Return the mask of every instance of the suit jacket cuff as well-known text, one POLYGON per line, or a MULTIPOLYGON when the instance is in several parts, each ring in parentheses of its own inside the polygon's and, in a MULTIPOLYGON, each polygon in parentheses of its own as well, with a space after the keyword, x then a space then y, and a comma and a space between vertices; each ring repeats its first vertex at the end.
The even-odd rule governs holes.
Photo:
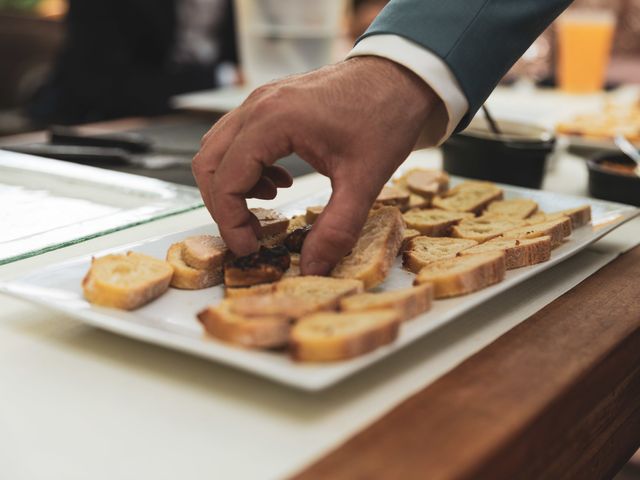
POLYGON ((423 47, 403 37, 392 34, 376 34, 364 38, 352 49, 347 58, 358 56, 371 55, 389 59, 409 69, 429 85, 434 92, 438 95, 441 101, 429 117, 423 130, 422 141, 429 145, 439 145, 451 135, 468 111, 468 102, 457 80, 447 65, 442 59, 423 47))

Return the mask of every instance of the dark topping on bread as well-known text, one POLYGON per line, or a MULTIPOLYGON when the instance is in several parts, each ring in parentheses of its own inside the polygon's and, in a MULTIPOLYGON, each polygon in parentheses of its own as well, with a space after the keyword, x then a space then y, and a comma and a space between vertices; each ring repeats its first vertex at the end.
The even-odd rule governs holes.
POLYGON ((291 252, 296 253, 300 253, 302 249, 303 244, 309 232, 311 231, 312 225, 307 225, 291 232, 286 238, 284 242, 284 246, 291 252))
POLYGON ((245 287, 265 283, 273 282, 279 280, 290 265, 290 257, 289 252, 284 246, 266 247, 263 246, 256 252, 246 256, 229 260, 225 265, 224 272, 224 282, 227 287, 245 287))

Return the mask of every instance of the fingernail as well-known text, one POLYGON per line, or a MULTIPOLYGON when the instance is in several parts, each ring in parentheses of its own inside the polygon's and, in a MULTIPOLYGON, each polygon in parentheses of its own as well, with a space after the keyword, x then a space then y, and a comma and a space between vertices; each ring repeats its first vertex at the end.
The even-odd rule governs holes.
POLYGON ((324 261, 314 260, 313 261, 307 262, 302 269, 304 275, 317 275, 321 276, 326 275, 330 272, 331 268, 330 264, 324 261))

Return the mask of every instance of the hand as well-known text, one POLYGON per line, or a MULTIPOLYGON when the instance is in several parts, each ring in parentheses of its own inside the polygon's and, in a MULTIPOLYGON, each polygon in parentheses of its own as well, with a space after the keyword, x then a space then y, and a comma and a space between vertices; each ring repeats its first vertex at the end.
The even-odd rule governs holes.
POLYGON ((331 179, 332 193, 329 203, 316 222, 303 247, 301 265, 303 274, 325 275, 353 247, 375 199, 383 186, 413 148, 425 121, 438 99, 431 89, 410 71, 391 61, 375 57, 358 57, 305 74, 286 78, 260 87, 238 108, 221 118, 204 137, 200 151, 193 160, 193 172, 206 205, 219 227, 222 237, 236 255, 245 255, 257 250, 258 221, 247 209, 246 198, 273 199, 278 188, 291 186, 292 178, 283 168, 273 165, 276 160, 295 152, 319 172, 331 179))

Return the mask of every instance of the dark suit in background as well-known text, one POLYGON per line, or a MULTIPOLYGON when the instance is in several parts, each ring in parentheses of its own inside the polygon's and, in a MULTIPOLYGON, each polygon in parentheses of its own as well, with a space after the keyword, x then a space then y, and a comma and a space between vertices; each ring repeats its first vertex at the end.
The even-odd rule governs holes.
POLYGON ((219 44, 217 57, 208 63, 176 63, 172 57, 178 24, 177 3, 182 0, 70 0, 66 22, 67 30, 66 41, 51 78, 36 96, 29 109, 31 118, 39 124, 59 123, 64 124, 83 123, 128 116, 161 114, 169 110, 168 100, 172 95, 216 86, 214 71, 216 64, 226 61, 236 62, 235 43, 231 3, 227 0, 222 3, 225 11, 220 13, 220 20, 211 34, 219 44))
POLYGON ((469 110, 457 129, 466 126, 507 71, 531 44, 558 15, 571 4, 570 0, 391 0, 362 37, 379 34, 394 34, 406 38, 431 51, 443 60, 456 78, 469 104, 469 110))

